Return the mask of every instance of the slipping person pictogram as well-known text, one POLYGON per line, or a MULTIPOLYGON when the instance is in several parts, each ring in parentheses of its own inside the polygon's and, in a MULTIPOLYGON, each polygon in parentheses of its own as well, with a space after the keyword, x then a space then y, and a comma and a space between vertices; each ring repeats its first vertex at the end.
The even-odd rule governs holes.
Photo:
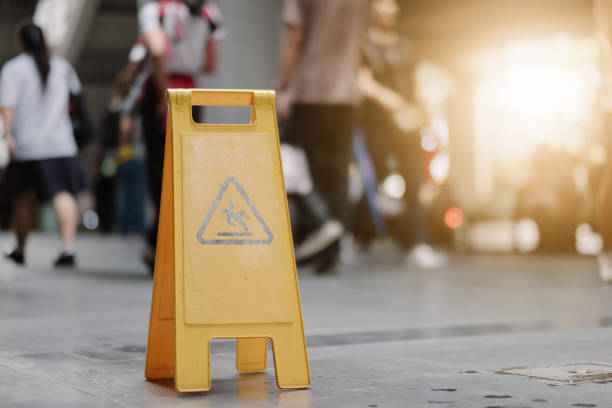
POLYGON ((202 244, 268 244, 273 240, 272 232, 236 178, 230 177, 225 180, 197 234, 197 240, 202 244), (226 208, 223 203, 229 203, 226 208), (235 231, 241 226, 242 230, 235 231), (228 225, 234 228, 227 228, 228 225))
POLYGON ((248 232, 248 228, 246 224, 242 219, 243 218, 250 219, 249 215, 243 210, 239 213, 234 213, 234 205, 231 199, 229 199, 230 206, 228 210, 228 208, 223 208, 223 213, 225 213, 227 217, 227 223, 235 227, 236 225, 232 220, 236 221, 241 224, 245 232, 248 232))

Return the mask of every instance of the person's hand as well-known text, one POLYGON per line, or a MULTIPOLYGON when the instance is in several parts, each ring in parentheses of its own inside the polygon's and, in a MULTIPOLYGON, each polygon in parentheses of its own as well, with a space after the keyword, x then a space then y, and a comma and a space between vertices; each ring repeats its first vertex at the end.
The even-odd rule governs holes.
POLYGON ((118 147, 117 155, 115 159, 115 162, 118 166, 131 160, 134 158, 134 154, 132 149, 130 145, 124 144, 123 144, 118 147))
POLYGON ((384 92, 381 96, 382 101, 384 105, 389 111, 394 112, 401 108, 405 105, 405 101, 403 97, 396 93, 391 91, 387 91, 389 92, 384 92))
POLYGON ((418 104, 406 102, 391 113, 397 127, 406 133, 410 133, 417 132, 421 127, 425 125, 426 121, 425 114, 418 104))
POLYGON ((278 117, 284 119, 289 117, 291 112, 291 100, 289 92, 286 90, 278 90, 276 98, 276 105, 277 113, 278 117))
POLYGON ((156 108, 157 113, 158 117, 163 119, 165 124, 165 122, 167 113, 168 113, 168 106, 166 98, 166 94, 165 91, 164 91, 160 98, 156 108))
POLYGON ((17 152, 17 146, 14 139, 10 133, 8 133, 5 135, 6 139, 8 148, 11 156, 16 156, 17 152))

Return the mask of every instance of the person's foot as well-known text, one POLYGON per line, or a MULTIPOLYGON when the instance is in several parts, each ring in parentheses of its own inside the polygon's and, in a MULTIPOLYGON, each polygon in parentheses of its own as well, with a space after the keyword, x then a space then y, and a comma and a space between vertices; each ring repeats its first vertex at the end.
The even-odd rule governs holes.
POLYGON ((599 265, 599 275, 603 282, 612 283, 612 252, 602 252, 597 256, 597 260, 599 265))
POLYGON ((142 258, 142 260, 148 268, 151 278, 154 274, 155 264, 155 253, 152 249, 148 249, 143 253, 142 258))
POLYGON ((341 239, 340 245, 339 260, 344 266, 353 267, 365 264, 368 260, 369 248, 368 246, 370 241, 364 243, 356 238, 352 235, 348 234, 341 239))
POLYGON ((25 261, 24 257, 23 252, 18 250, 19 249, 13 249, 12 251, 5 253, 5 258, 10 259, 19 265, 24 265, 25 261))
POLYGON ((448 257, 445 253, 436 251, 434 248, 426 244, 416 244, 407 256, 407 265, 414 265, 420 268, 429 269, 435 269, 445 267, 448 263, 448 257))
POLYGON ((56 260, 55 259, 54 266, 57 267, 66 267, 70 268, 75 266, 75 258, 74 254, 66 252, 61 252, 56 260))
POLYGON ((340 245, 339 240, 333 243, 326 248, 322 251, 316 254, 312 259, 312 264, 314 267, 314 273, 317 275, 331 275, 338 274, 340 266, 339 259, 339 255, 340 245))
POLYGON ((321 252, 331 245, 339 240, 343 233, 344 229, 341 223, 336 220, 330 220, 326 222, 319 228, 305 238, 303 242, 295 247, 295 257, 297 262, 301 262, 312 257, 321 252))

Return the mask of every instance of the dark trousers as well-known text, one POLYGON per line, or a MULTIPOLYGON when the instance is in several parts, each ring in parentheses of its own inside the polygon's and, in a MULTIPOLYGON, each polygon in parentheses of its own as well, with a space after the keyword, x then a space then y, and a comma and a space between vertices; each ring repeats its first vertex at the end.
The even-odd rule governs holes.
POLYGON ((148 227, 146 237, 149 248, 154 249, 156 248, 162 185, 165 138, 165 126, 164 119, 157 113, 155 104, 144 105, 142 111, 142 121, 143 137, 146 149, 146 164, 148 183, 151 200, 154 206, 155 214, 155 219, 152 224, 148 227))
MULTIPOLYGON (((150 249, 154 250, 156 248, 161 198, 166 129, 166 117, 158 113, 154 89, 151 84, 145 91, 145 102, 142 107, 142 129, 146 152, 147 176, 149 185, 150 195, 154 208, 156 216, 154 221, 147 230, 146 239, 150 249)), ((196 122, 200 121, 198 106, 193 108, 193 117, 196 122)))
POLYGON ((348 201, 348 168, 351 156, 351 141, 355 112, 353 105, 335 104, 294 104, 292 114, 293 142, 303 147, 307 156, 314 185, 333 215, 346 226, 350 219, 350 209, 348 201))
POLYGON ((118 166, 117 171, 118 203, 117 203, 119 219, 119 229, 122 234, 132 233, 142 233, 145 229, 145 210, 146 188, 147 185, 145 173, 145 168, 141 160, 133 159, 118 166))

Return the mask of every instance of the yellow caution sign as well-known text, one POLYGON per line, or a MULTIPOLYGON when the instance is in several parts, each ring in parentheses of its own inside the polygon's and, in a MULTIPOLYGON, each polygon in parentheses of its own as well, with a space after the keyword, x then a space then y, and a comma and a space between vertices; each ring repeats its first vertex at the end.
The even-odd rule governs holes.
POLYGON ((273 91, 185 90, 168 90, 169 105, 161 206, 145 373, 147 379, 175 378, 176 389, 180 391, 205 391, 211 388, 210 363, 210 341, 214 338, 237 338, 236 368, 240 373, 265 371, 267 358, 267 339, 271 339, 278 387, 283 388, 306 388, 311 385, 285 190, 282 175, 273 91), (192 105, 251 106, 251 123, 244 125, 197 124, 192 117, 192 105))

